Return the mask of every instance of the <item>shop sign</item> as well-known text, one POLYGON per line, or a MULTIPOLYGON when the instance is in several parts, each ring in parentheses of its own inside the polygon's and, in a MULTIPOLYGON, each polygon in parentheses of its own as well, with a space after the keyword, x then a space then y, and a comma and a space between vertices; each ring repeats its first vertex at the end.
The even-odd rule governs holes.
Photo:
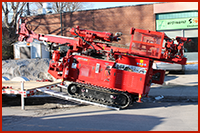
POLYGON ((181 29, 189 29, 198 28, 198 18, 182 18, 178 19, 170 19, 160 20, 156 20, 156 30, 166 30, 181 29))

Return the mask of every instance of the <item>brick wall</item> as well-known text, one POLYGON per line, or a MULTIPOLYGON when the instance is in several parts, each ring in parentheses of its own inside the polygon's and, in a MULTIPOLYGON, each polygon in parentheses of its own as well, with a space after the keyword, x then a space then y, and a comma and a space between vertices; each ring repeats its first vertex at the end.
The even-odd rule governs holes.
MULTIPOLYGON (((64 27, 63 30, 63 35, 66 36, 70 36, 70 33, 68 32, 69 28, 74 27, 78 24, 80 28, 83 28, 93 30, 112 32, 114 33, 117 32, 121 32, 123 33, 122 40, 118 43, 123 44, 129 44, 130 40, 130 34, 129 32, 131 27, 132 27, 149 30, 155 30, 155 20, 153 10, 153 5, 140 5, 136 6, 132 6, 120 7, 103 9, 82 11, 70 13, 63 13, 62 18, 63 23, 62 27, 64 27)), ((46 14, 48 15, 43 15, 33 16, 28 18, 29 22, 29 28, 37 33, 50 34, 60 35, 60 14, 46 14)))

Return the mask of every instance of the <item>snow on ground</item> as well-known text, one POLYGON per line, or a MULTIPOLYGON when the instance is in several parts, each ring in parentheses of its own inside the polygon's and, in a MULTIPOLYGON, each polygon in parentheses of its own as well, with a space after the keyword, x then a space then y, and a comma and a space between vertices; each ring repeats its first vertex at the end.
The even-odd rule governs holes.
POLYGON ((22 59, 18 60, 2 60, 2 76, 6 76, 7 78, 12 79, 12 78, 21 76, 26 77, 30 80, 34 80, 47 79, 53 80, 52 76, 47 72, 49 67, 49 63, 50 59, 22 59))
POLYGON ((187 64, 189 65, 185 65, 185 71, 198 71, 198 64, 187 64))

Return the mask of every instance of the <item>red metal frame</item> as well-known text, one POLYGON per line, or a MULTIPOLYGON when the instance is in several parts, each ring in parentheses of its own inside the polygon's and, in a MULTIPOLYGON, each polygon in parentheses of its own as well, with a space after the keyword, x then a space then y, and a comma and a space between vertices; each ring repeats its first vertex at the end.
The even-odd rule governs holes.
POLYGON ((184 42, 192 41, 184 37, 176 37, 178 44, 175 44, 174 41, 176 41, 171 39, 163 32, 159 32, 146 30, 131 28, 131 35, 132 35, 129 49, 129 53, 131 53, 135 55, 142 56, 165 62, 169 62, 174 63, 185 65, 187 60, 184 56, 184 42), (163 46, 163 43, 165 39, 166 41, 165 46, 163 46), (149 39, 144 39, 147 38, 149 39))
POLYGON ((131 36, 132 34, 131 41, 129 49, 129 52, 135 54, 142 56, 153 58, 160 59, 161 57, 162 46, 165 34, 163 32, 147 31, 149 30, 136 29, 132 28, 131 31, 131 36), (153 49, 157 49, 156 51, 153 49), (158 41, 157 42, 157 43, 154 42, 158 41), (149 39, 146 39, 147 38, 149 39))

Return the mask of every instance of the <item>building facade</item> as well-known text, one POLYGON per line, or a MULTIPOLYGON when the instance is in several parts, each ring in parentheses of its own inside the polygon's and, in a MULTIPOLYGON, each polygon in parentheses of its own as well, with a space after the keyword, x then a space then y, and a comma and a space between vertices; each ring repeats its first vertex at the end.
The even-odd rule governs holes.
MULTIPOLYGON (((153 11, 153 7, 152 3, 147 5, 129 6, 116 7, 112 8, 107 8, 91 10, 85 10, 73 12, 70 12, 62 13, 62 35, 65 36, 70 36, 69 29, 78 25, 79 27, 84 29, 101 31, 108 32, 116 33, 117 32, 122 32, 123 36, 122 34, 121 40, 117 43, 123 44, 127 44, 128 45, 130 43, 131 37, 130 33, 131 27, 138 28, 142 29, 155 30, 155 21, 154 23, 155 17, 153 11)), ((31 24, 30 29, 35 31, 37 33, 61 35, 61 23, 60 14, 45 14, 47 15, 42 15, 32 16, 28 18, 29 24, 31 24)))
POLYGON ((169 37, 174 38, 178 36, 186 37, 193 40, 189 43, 185 43, 185 54, 187 57, 189 62, 198 61, 198 2, 171 2, 169 3, 162 3, 154 4, 154 11, 155 17, 156 29, 154 30, 158 31, 165 32, 169 37))
POLYGON ((68 12, 60 14, 51 14, 32 16, 28 17, 29 23, 29 28, 37 33, 50 34, 67 36, 71 36, 69 32, 69 29, 78 25, 81 28, 85 29, 103 31, 115 33, 116 32, 122 32, 121 42, 120 40, 117 44, 129 45, 131 37, 130 32, 131 27, 148 30, 158 31, 165 32, 169 37, 174 38, 178 36, 186 37, 193 40, 191 41, 193 42, 185 44, 185 54, 189 61, 198 61, 198 2, 165 2, 163 3, 150 4, 131 6, 127 6, 107 8, 101 9, 89 10, 85 10, 74 12, 68 12), (62 24, 62 30, 60 29, 62 24))

